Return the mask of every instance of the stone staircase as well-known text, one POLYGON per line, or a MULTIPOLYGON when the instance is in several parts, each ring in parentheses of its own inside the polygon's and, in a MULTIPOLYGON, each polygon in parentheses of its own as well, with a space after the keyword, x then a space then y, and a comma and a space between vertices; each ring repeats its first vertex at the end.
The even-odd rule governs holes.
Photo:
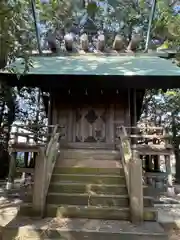
MULTIPOLYGON (((119 162, 119 153, 115 151, 114 152, 108 151, 101 151, 99 150, 92 154, 92 151, 80 150, 70 150, 64 152, 63 156, 66 163, 63 168, 61 162, 62 159, 59 160, 54 171, 51 182, 47 199, 47 216, 79 217, 81 218, 129 220, 129 202, 123 170, 119 162), (79 160, 73 165, 73 159, 70 158, 75 158, 79 160), (71 162, 71 166, 69 166, 67 161, 71 162)), ((145 220, 155 220, 156 214, 152 208, 152 199, 146 196, 144 199, 144 203, 146 208, 144 216, 145 220)))
MULTIPOLYGON (((120 162, 119 151, 104 150, 66 149, 67 150, 62 150, 59 158, 56 163, 52 177, 48 193, 45 212, 45 217, 62 221, 62 219, 70 219, 76 226, 76 221, 80 223, 85 221, 94 224, 94 228, 100 227, 104 226, 104 232, 102 228, 96 235, 96 231, 92 229, 83 231, 83 227, 81 226, 82 230, 74 235, 64 238, 59 235, 55 234, 56 237, 47 236, 51 239, 65 239, 69 240, 84 239, 94 239, 98 238, 102 239, 111 237, 115 240, 119 238, 121 234, 123 240, 130 239, 142 239, 146 240, 153 239, 166 239, 163 231, 156 222, 156 212, 153 206, 153 200, 150 196, 146 196, 147 190, 144 186, 144 218, 146 226, 144 231, 143 224, 138 232, 136 228, 129 222, 130 218, 129 200, 125 181, 124 172, 120 162), (111 226, 119 226, 114 233, 110 231, 111 226), (148 231, 147 223, 150 227, 148 231)), ((31 202, 32 196, 27 196, 26 201, 22 205, 19 212, 19 216, 29 216, 34 217, 31 202)), ((7 235, 5 239, 9 240, 10 239, 7 235)), ((47 238, 38 238, 36 239, 47 239, 47 238)), ((31 237, 36 240, 35 236, 31 237)), ((10 225, 9 228, 14 229, 10 225)), ((58 231, 62 233, 59 229, 58 231)))

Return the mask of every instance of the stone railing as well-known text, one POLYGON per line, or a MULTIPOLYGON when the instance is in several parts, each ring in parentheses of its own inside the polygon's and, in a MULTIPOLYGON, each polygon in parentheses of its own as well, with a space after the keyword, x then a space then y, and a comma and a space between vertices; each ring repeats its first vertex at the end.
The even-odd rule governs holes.
POLYGON ((60 126, 56 125, 53 130, 50 140, 45 148, 40 147, 38 156, 36 160, 35 170, 34 177, 33 199, 33 211, 37 214, 43 217, 47 194, 53 171, 59 152, 60 148, 60 138, 61 134, 58 128, 60 126))
POLYGON ((142 173, 142 163, 139 156, 137 151, 131 147, 128 135, 124 126, 121 126, 117 128, 117 133, 119 137, 120 142, 119 146, 121 155, 121 160, 125 175, 126 183, 128 191, 130 202, 131 221, 135 223, 143 221, 143 211, 144 207, 143 200, 143 194, 142 173))

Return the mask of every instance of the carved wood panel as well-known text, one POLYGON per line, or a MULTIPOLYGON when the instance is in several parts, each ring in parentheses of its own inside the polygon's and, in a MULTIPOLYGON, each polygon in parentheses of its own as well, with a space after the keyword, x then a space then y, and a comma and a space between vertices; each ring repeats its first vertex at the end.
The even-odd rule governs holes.
POLYGON ((106 140, 106 117, 107 119, 106 113, 106 109, 104 106, 98 107, 90 106, 86 106, 88 107, 77 108, 76 111, 76 142, 105 142, 106 140))

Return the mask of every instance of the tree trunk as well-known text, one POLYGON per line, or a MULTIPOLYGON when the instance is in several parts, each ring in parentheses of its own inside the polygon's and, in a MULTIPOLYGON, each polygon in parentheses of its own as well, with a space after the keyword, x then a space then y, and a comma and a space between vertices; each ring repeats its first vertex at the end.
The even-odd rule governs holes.
MULTIPOLYGON (((6 66, 8 57, 8 50, 6 46, 8 45, 4 42, 4 39, 0 39, 1 44, 0 51, 0 69, 2 69, 6 66)), ((3 30, 3 25, 1 20, 0 22, 0 25, 3 30)))
MULTIPOLYGON (((5 54, 1 53, 1 49, 0 51, 1 55, 0 56, 0 69, 2 69, 6 66, 7 62, 7 56, 5 54)), ((1 46, 2 46, 2 45, 1 44, 1 46)))

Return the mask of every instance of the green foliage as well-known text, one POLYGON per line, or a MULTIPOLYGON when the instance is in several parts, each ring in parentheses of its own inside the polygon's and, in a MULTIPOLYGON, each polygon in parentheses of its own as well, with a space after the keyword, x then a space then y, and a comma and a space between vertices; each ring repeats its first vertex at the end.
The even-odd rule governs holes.
POLYGON ((170 41, 170 42, 179 43, 180 31, 180 18, 179 14, 174 16, 172 8, 168 4, 161 1, 158 1, 158 4, 156 13, 156 17, 153 24, 154 26, 153 30, 154 34, 162 38, 164 38, 170 41))
POLYGON ((50 1, 50 3, 48 4, 42 4, 39 0, 36 5, 38 10, 39 10, 39 19, 42 20, 46 21, 50 21, 53 27, 56 28, 65 27, 70 24, 72 23, 73 18, 73 14, 74 6, 73 1, 69 0, 60 0, 62 1, 54 0, 50 1))
POLYGON ((147 90, 146 93, 144 100, 143 111, 141 118, 141 122, 146 122, 151 125, 157 126, 161 125, 163 127, 167 128, 172 135, 172 127, 176 128, 176 135, 179 136, 180 134, 180 89, 169 89, 165 92, 161 89, 159 90, 147 90), (176 126, 172 125, 175 123, 176 126), (174 121, 175 118, 175 122, 172 121, 174 121))
POLYGON ((90 2, 87 6, 87 12, 89 16, 93 16, 94 14, 98 12, 99 9, 96 3, 94 2, 90 2))
MULTIPOLYGON (((21 54, 25 59, 28 62, 28 58, 26 52, 37 48, 33 18, 32 18, 30 1, 21 0, 13 1, 8 1, 2 0, 0 3, 0 40, 1 44, 0 53, 1 58, 0 61, 0 68, 2 68, 6 61, 13 61, 17 55, 21 54)), ((93 16, 98 25, 104 25, 108 26, 108 30, 118 31, 130 39, 133 30, 139 26, 142 30, 142 34, 145 39, 147 31, 148 20, 150 12, 150 6, 144 0, 137 1, 129 0, 125 1, 119 0, 110 0, 106 11, 101 7, 90 1, 87 6, 86 10, 89 16, 93 16), (117 30, 117 26, 119 26, 119 30, 117 30)), ((49 1, 49 4, 42 4, 40 0, 37 0, 36 5, 39 19, 48 22, 55 29, 59 29, 64 26, 66 30, 71 26, 74 21, 76 21, 83 12, 83 0, 53 0, 49 1)), ((179 44, 180 34, 180 15, 173 16, 171 7, 168 5, 168 1, 158 0, 155 19, 153 23, 153 33, 160 38, 165 39, 176 44, 179 44)), ((25 65, 25 72, 28 71, 29 62, 25 65)), ((100 2, 105 2, 104 0, 100 2)))
MULTIPOLYGON (((20 52, 23 56, 23 53, 27 50, 31 49, 33 46, 32 47, 32 42, 28 41, 27 40, 26 36, 32 31, 32 27, 29 23, 28 5, 28 1, 20 0, 12 1, 8 1, 2 0, 0 3, 0 40, 1 44, 0 53, 1 58, 5 58, 7 62, 8 61, 14 61, 15 58, 20 52)), ((0 68, 4 67, 5 66, 0 66, 0 68)))
POLYGON ((47 119, 46 118, 43 102, 42 95, 40 90, 36 88, 31 88, 23 87, 16 93, 16 97, 18 101, 18 104, 19 108, 17 112, 16 110, 16 119, 24 123, 31 125, 39 123, 40 124, 45 124, 47 119), (40 93, 40 97, 39 95, 40 93))
POLYGON ((165 93, 162 89, 157 91, 155 90, 148 90, 145 97, 144 102, 144 106, 143 113, 141 117, 141 123, 146 124, 152 126, 158 126, 166 128, 167 132, 171 135, 171 142, 174 148, 174 152, 176 161, 176 180, 180 182, 180 170, 179 165, 180 157, 179 153, 180 135, 180 89, 168 89, 165 93))

